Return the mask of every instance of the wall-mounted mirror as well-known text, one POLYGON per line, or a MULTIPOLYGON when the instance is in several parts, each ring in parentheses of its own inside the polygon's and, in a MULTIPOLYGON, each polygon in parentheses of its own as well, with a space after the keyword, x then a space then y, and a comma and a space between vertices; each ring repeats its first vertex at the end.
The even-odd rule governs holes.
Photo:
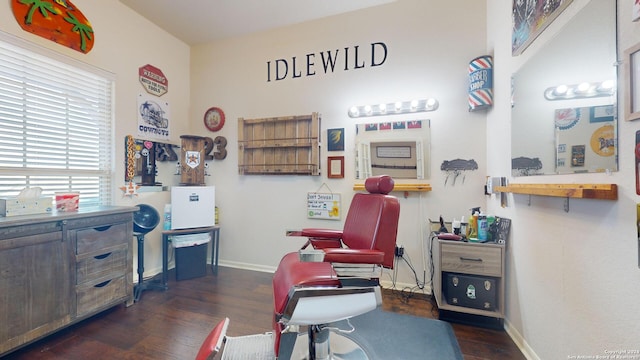
POLYGON ((396 179, 409 179, 420 180, 429 178, 430 120, 418 120, 416 121, 404 121, 360 124, 356 125, 356 179, 365 179, 371 176, 386 174, 396 179))
MULTIPOLYGON (((561 91, 551 89, 561 85, 574 85, 612 81, 614 85, 617 78, 616 25, 616 0, 593 0, 586 2, 574 1, 565 12, 576 6, 583 6, 536 54, 532 55, 513 76, 512 133, 512 176, 617 171, 617 140, 616 91, 608 93, 604 92, 585 98, 580 98, 576 93, 566 96, 549 96, 549 91, 555 91, 560 95, 561 91)), ((602 89, 593 88, 588 91, 599 91, 602 89)))

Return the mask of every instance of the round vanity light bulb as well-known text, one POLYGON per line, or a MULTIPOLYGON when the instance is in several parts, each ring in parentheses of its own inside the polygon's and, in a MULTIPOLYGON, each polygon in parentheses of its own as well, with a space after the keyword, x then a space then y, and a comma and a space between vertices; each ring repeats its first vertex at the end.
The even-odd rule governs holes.
POLYGON ((402 108, 402 103, 398 101, 398 102, 395 103, 395 108, 396 112, 401 110, 402 108))
POLYGON ((412 110, 415 110, 417 107, 419 102, 417 101, 419 100, 412 100, 410 104, 412 110))
POLYGON ((588 82, 582 82, 584 83, 580 83, 577 87, 577 91, 581 93, 587 92, 591 86, 588 82))
POLYGON ((614 88, 615 84, 616 83, 612 80, 606 80, 602 82, 598 89, 601 91, 608 91, 614 88))
POLYGON ((568 91, 568 87, 565 85, 558 85, 554 91, 554 93, 559 95, 564 94, 568 91))
POLYGON ((436 100, 432 98, 430 98, 426 100, 426 103, 427 107, 431 108, 432 107, 436 104, 436 100))
POLYGON ((365 105, 364 110, 367 115, 371 115, 372 111, 372 107, 369 105, 365 105))
POLYGON ((359 112, 357 107, 355 106, 354 106, 350 108, 349 113, 352 117, 357 117, 359 116, 359 112))

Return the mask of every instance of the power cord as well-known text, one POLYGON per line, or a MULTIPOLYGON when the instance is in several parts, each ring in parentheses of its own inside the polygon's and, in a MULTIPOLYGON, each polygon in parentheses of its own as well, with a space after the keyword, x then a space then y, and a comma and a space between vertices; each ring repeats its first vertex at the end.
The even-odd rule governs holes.
POLYGON ((426 274, 423 274, 423 278, 421 282, 419 278, 416 271, 408 254, 404 252, 404 248, 401 247, 396 249, 394 260, 395 261, 392 278, 392 286, 390 290, 399 297, 406 303, 412 298, 417 290, 423 290, 425 286, 426 274), (397 282, 398 270, 401 259, 406 264, 412 272, 417 286, 409 287, 405 287, 401 289, 397 288, 397 282))
MULTIPOLYGON (((390 289, 392 293, 400 298, 403 303, 408 303, 410 299, 415 297, 416 292, 419 290, 424 290, 427 284, 431 286, 433 293, 433 280, 435 269, 433 258, 433 244, 435 239, 437 238, 438 232, 432 231, 429 236, 428 252, 429 256, 429 270, 430 274, 428 283, 426 281, 426 270, 424 271, 422 282, 418 277, 417 273, 412 263, 410 256, 406 253, 402 247, 396 249, 394 260, 394 268, 391 277, 392 286, 390 289), (407 264, 414 276, 416 286, 410 287, 405 287, 401 289, 397 288, 398 268, 402 261, 407 264)), ((418 298, 429 302, 431 314, 434 318, 438 318, 439 309, 432 293, 424 298, 418 298)))

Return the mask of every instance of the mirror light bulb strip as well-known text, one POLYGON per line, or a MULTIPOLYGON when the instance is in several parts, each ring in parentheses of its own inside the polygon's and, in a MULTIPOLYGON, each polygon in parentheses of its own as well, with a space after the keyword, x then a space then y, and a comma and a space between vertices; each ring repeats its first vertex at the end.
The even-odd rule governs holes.
POLYGON ((556 100, 565 100, 613 96, 616 92, 616 83, 612 80, 608 80, 601 82, 584 82, 579 84, 569 85, 561 85, 547 88, 544 92, 544 96, 546 99, 551 101, 556 100))
POLYGON ((434 111, 438 109, 439 104, 437 100, 433 98, 424 99, 407 101, 401 101, 390 103, 385 103, 370 105, 362 105, 352 106, 348 111, 348 115, 352 118, 401 114, 434 111))

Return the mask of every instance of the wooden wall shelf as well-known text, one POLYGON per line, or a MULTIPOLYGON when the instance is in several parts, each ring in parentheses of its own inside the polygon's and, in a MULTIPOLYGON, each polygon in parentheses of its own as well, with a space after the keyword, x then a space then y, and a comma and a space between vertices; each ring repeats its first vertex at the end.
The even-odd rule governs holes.
POLYGON ((240 175, 320 175, 319 151, 320 147, 320 115, 315 112, 309 115, 277 117, 273 118, 247 119, 239 118, 238 123, 239 154, 238 165, 240 175))
POLYGON ((607 200, 618 200, 617 184, 508 184, 510 185, 495 187, 495 192, 506 192, 518 194, 522 194, 557 197, 572 198, 594 199, 607 200))
MULTIPOLYGON (((424 192, 428 192, 433 190, 430 184, 423 183, 415 184, 409 184, 395 183, 393 191, 401 191, 424 192)), ((360 191, 365 190, 364 183, 360 183, 358 184, 354 184, 353 190, 360 191)))

